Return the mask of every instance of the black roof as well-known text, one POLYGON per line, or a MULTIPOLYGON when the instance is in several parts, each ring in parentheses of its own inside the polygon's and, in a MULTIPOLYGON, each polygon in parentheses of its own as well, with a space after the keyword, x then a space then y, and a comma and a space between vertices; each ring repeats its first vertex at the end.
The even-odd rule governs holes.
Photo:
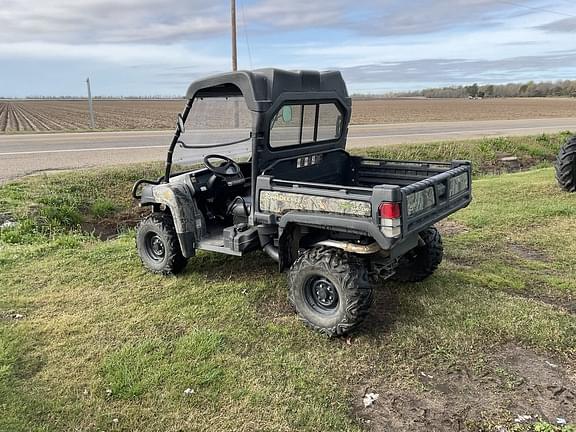
POLYGON ((289 71, 269 68, 250 71, 238 71, 219 74, 195 81, 189 86, 186 96, 189 100, 194 97, 207 97, 241 95, 245 98, 248 108, 253 111, 266 111, 281 94, 290 93, 310 93, 311 98, 318 97, 320 93, 326 93, 326 97, 336 97, 347 106, 351 105, 345 83, 339 71, 289 71))

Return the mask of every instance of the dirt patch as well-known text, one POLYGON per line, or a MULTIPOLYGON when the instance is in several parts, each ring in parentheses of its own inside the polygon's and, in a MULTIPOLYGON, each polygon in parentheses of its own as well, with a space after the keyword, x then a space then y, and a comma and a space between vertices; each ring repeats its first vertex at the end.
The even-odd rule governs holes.
POLYGON ((549 261, 547 256, 542 252, 524 245, 513 243, 508 245, 509 251, 523 259, 528 260, 545 262, 549 261))
POLYGON ((107 218, 87 220, 81 223, 81 229, 85 232, 93 235, 101 240, 109 240, 115 238, 124 230, 135 227, 144 215, 148 213, 149 209, 133 208, 127 211, 122 212, 107 218))
POLYGON ((517 172, 526 171, 542 165, 545 160, 549 162, 554 162, 555 158, 553 157, 546 158, 540 157, 536 158, 524 155, 525 156, 517 157, 511 154, 507 154, 507 156, 497 156, 497 159, 483 164, 479 167, 479 172, 486 174, 498 175, 517 172))
POLYGON ((435 224, 435 226, 438 230, 442 236, 446 236, 447 237, 456 235, 461 233, 465 233, 469 231, 466 225, 463 224, 463 223, 452 220, 445 219, 435 224))
POLYGON ((570 296, 568 298, 558 297, 552 295, 536 292, 539 288, 534 287, 533 290, 519 291, 510 291, 509 294, 513 296, 538 302, 553 307, 553 308, 569 314, 576 315, 576 300, 570 296))
POLYGON ((368 425, 371 431, 450 431, 495 430, 499 427, 513 426, 519 415, 529 416, 528 422, 542 419, 554 424, 557 418, 564 418, 570 425, 576 421, 576 376, 557 361, 521 347, 509 345, 492 354, 482 366, 474 369, 467 364, 453 365, 434 371, 413 371, 423 386, 423 391, 392 388, 387 382, 372 387, 360 386, 355 390, 353 409, 360 421, 368 425), (367 392, 379 393, 379 399, 370 407, 364 408, 361 397, 367 392))

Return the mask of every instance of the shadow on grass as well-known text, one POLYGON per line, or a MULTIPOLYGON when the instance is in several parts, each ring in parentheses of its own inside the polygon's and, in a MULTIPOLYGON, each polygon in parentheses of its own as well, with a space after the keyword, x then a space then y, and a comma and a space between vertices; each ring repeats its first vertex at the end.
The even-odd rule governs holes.
POLYGON ((231 256, 222 254, 202 252, 200 250, 197 255, 189 260, 186 268, 183 274, 189 274, 193 272, 206 277, 208 281, 220 282, 225 281, 240 281, 253 280, 259 278, 268 278, 279 275, 277 263, 261 252, 256 252, 240 257, 231 256))
MULTIPOLYGON (((195 274, 205 278, 207 284, 232 283, 261 284, 267 285, 264 289, 256 290, 258 298, 253 298, 254 307, 268 319, 276 321, 294 313, 287 300, 288 288, 285 273, 279 273, 275 262, 262 252, 257 252, 241 257, 237 257, 211 253, 199 252, 197 256, 190 259, 183 276, 195 274)), ((413 284, 406 284, 389 281, 385 281, 374 285, 374 301, 365 320, 352 334, 378 338, 390 332, 394 325, 401 316, 403 320, 417 319, 424 311, 420 302, 412 302, 409 307, 401 302, 409 290, 408 298, 425 294, 425 283, 413 284)))

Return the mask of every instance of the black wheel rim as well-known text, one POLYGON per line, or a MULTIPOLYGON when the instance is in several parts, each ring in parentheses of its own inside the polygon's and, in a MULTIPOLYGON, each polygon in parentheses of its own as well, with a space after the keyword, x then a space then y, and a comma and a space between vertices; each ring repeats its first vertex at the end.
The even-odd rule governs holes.
POLYGON ((339 302, 339 298, 337 290, 333 283, 323 276, 313 276, 307 280, 304 288, 305 290, 305 298, 308 305, 314 310, 323 314, 331 314, 337 310, 339 302))
POLYGON ((146 237, 145 242, 146 251, 149 257, 153 260, 158 262, 163 260, 166 252, 164 243, 160 236, 155 233, 148 233, 146 237))

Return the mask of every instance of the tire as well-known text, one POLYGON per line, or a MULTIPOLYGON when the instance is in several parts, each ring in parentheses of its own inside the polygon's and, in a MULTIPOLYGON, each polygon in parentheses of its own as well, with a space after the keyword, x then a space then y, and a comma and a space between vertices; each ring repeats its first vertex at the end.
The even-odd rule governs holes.
POLYGON ((569 138, 558 154, 555 166, 556 172, 556 178, 561 188, 568 192, 576 192, 576 136, 569 138))
POLYGON ((171 215, 166 213, 155 212, 143 219, 138 225, 136 235, 136 244, 139 256, 144 266, 152 272, 164 275, 174 275, 180 273, 186 266, 187 260, 182 254, 177 236, 171 215))
POLYGON ((400 260, 393 279, 402 282, 419 282, 424 280, 434 273, 442 261, 443 257, 443 245, 440 233, 436 228, 432 227, 420 232, 422 244, 413 249, 403 256, 400 260))
POLYGON ((309 327, 330 337, 340 336, 349 332, 361 323, 366 316, 373 299, 373 293, 369 282, 367 269, 361 262, 352 255, 338 249, 323 247, 317 247, 305 251, 294 263, 288 272, 289 294, 289 301, 298 314, 300 319, 309 327))

